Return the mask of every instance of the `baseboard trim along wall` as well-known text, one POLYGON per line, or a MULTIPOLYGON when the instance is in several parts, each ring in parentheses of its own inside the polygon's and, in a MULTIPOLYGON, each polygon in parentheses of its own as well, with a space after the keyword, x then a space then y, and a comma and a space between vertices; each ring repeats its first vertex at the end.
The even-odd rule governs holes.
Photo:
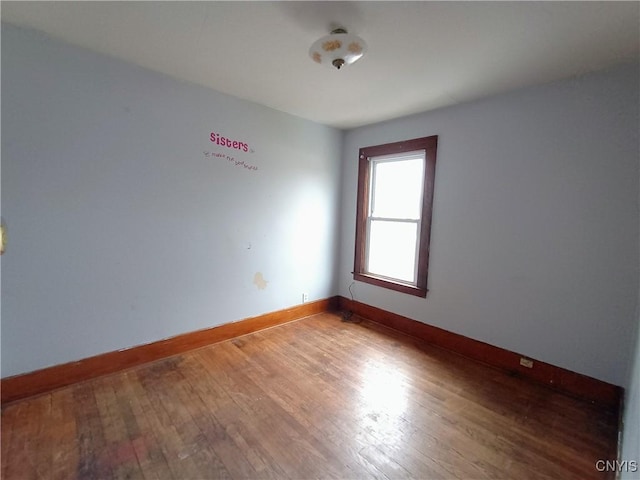
POLYGON ((505 372, 538 382, 569 395, 593 402, 609 409, 618 410, 624 392, 621 387, 533 359, 525 358, 534 362, 531 369, 520 364, 522 355, 423 323, 385 310, 338 296, 304 304, 231 323, 180 335, 148 344, 111 352, 2 379, 1 384, 1 400, 2 404, 44 393, 79 382, 95 378, 240 336, 296 320, 319 313, 338 310, 350 311, 359 316, 401 332, 425 342, 497 368, 505 372))
POLYGON ((424 341, 431 344, 497 368, 506 372, 544 384, 563 393, 595 403, 603 407, 617 411, 620 407, 624 392, 623 388, 606 382, 537 360, 476 340, 454 333, 375 307, 339 296, 338 303, 340 310, 350 311, 357 315, 424 341), (528 368, 520 364, 522 357, 533 362, 532 367, 528 368))
POLYGON ((68 363, 57 365, 27 373, 1 379, 1 401, 3 405, 13 401, 44 393, 79 382, 95 378, 198 348, 303 318, 315 314, 337 309, 337 296, 332 298, 305 303, 294 307, 202 330, 183 334, 148 344, 133 347, 128 349, 110 352, 68 363))

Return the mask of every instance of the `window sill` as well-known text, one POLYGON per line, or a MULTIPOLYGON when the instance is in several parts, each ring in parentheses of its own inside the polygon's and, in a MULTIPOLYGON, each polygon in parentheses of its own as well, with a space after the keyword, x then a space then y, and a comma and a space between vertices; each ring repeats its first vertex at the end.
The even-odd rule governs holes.
POLYGON ((417 286, 392 281, 388 279, 366 274, 358 273, 354 273, 354 280, 366 283, 412 295, 425 298, 427 294, 428 290, 417 286))

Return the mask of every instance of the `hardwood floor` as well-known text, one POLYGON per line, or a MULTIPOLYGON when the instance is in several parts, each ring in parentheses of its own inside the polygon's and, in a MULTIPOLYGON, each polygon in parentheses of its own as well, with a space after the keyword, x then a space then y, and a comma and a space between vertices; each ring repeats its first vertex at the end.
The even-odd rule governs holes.
POLYGON ((2 479, 136 478, 157 479, 262 478, 446 478, 570 479, 607 478, 594 467, 598 459, 616 459, 617 412, 610 412, 430 346, 370 322, 344 323, 334 314, 319 315, 210 346, 5 406, 2 411, 2 479))

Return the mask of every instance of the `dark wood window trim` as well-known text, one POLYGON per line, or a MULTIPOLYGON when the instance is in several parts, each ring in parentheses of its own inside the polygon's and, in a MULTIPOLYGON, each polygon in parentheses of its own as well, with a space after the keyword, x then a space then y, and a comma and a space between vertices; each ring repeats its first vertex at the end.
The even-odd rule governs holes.
POLYGON ((362 148, 359 151, 359 160, 355 246, 354 275, 355 280, 417 296, 426 297, 427 291, 427 284, 432 211, 436 156, 438 136, 430 136, 421 138, 362 148), (419 150, 425 150, 424 188, 421 215, 421 227, 420 231, 417 281, 415 285, 368 274, 365 269, 366 263, 366 225, 369 206, 370 170, 371 170, 369 158, 383 155, 403 153, 419 150))

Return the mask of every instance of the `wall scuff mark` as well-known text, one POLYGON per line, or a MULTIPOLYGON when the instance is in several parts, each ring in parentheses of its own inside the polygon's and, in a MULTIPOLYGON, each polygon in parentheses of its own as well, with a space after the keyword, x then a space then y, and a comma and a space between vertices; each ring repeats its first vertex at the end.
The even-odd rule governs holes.
POLYGON ((254 278, 253 282, 257 287, 258 289, 262 290, 266 289, 268 282, 263 277, 262 273, 260 272, 256 272, 254 276, 254 278))

